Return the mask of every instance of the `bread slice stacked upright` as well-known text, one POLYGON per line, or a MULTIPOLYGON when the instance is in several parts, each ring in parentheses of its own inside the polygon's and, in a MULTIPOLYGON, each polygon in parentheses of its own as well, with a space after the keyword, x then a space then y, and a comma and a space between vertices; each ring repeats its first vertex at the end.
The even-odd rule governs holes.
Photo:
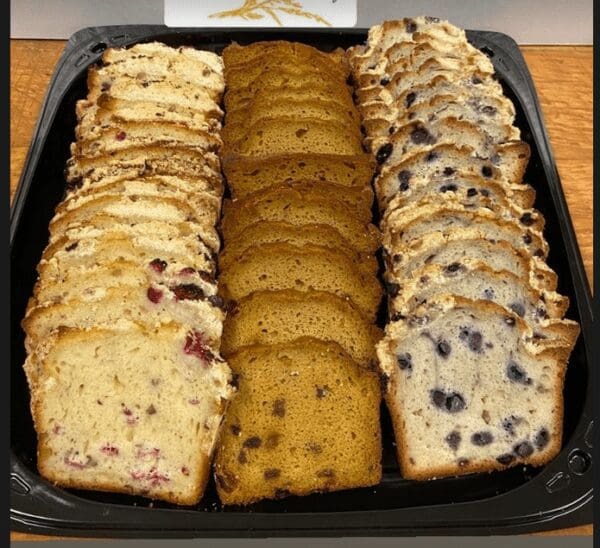
POLYGON ((386 398, 393 420, 401 470, 405 478, 421 479, 499 469, 518 464, 543 465, 560 451, 562 430, 562 387, 567 361, 579 331, 577 323, 563 319, 569 300, 556 293, 556 274, 544 263, 549 249, 543 235, 544 217, 532 207, 536 192, 523 182, 530 151, 514 124, 515 108, 494 76, 494 69, 488 58, 469 43, 463 31, 437 18, 423 17, 383 23, 370 29, 366 45, 349 49, 358 106, 363 116, 365 143, 378 163, 375 185, 381 216, 390 322, 377 351, 383 373, 388 377, 386 398))
POLYGON ((222 350, 237 378, 238 392, 228 410, 215 462, 217 491, 224 504, 245 504, 266 498, 277 498, 377 484, 381 478, 380 399, 379 376, 374 372, 375 346, 381 335, 374 322, 381 297, 374 254, 380 244, 379 233, 371 222, 373 160, 362 149, 359 117, 346 81, 350 73, 342 52, 324 53, 306 45, 284 42, 259 42, 246 47, 231 44, 223 53, 226 84, 223 169, 233 198, 225 202, 221 229, 225 247, 219 258, 219 286, 229 311, 224 327, 222 350))
POLYGON ((185 505, 197 503, 204 491, 218 429, 232 391, 230 370, 219 354, 224 314, 215 279, 219 238, 216 227, 220 213, 223 187, 218 156, 222 113, 219 106, 224 87, 221 58, 212 53, 151 43, 106 51, 100 64, 88 70, 88 97, 77 104, 78 124, 67 171, 68 190, 50 225, 50 239, 38 267, 39 277, 23 323, 28 354, 25 368, 31 390, 31 407, 38 438, 38 469, 43 477, 61 486, 137 494, 185 505))

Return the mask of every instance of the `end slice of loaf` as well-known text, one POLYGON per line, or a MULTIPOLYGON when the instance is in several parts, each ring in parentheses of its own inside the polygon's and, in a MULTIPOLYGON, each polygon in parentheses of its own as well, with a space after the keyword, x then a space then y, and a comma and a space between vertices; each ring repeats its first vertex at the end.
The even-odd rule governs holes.
POLYGON ((233 354, 229 360, 234 373, 238 375, 239 392, 230 405, 223 428, 214 467, 218 494, 224 504, 247 504, 258 500, 373 485, 381 479, 381 439, 379 418, 380 390, 377 376, 355 364, 339 345, 303 337, 292 343, 247 347, 233 354))
POLYGON ((377 350, 383 372, 389 377, 386 399, 392 418, 402 476, 408 479, 428 479, 501 469, 520 464, 543 465, 560 452, 563 420, 563 383, 567 360, 575 340, 552 348, 539 346, 531 341, 532 333, 521 319, 495 303, 448 296, 429 303, 402 320, 390 324, 377 350), (475 339, 482 343, 475 346, 468 344, 475 339))
POLYGON ((38 434, 38 470, 45 479, 64 487, 135 494, 183 505, 195 505, 203 494, 210 467, 211 457, 226 403, 231 395, 229 367, 214 352, 209 360, 200 353, 201 343, 194 333, 176 325, 168 325, 156 331, 129 329, 125 332, 113 330, 65 330, 44 342, 30 358, 30 366, 39 370, 39 378, 33 394, 33 413, 38 434))

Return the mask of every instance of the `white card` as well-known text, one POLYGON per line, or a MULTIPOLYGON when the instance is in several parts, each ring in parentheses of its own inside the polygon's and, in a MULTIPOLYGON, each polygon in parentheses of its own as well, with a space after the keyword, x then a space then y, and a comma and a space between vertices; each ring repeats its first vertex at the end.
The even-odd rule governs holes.
POLYGON ((356 25, 357 17, 357 0, 164 0, 164 21, 167 26, 174 27, 317 27, 323 28, 336 27, 352 27, 356 25))

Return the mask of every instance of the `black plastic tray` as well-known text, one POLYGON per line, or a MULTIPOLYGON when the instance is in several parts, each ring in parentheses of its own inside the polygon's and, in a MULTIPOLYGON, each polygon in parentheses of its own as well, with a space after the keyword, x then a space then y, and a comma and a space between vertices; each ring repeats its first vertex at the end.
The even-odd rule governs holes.
POLYGON ((366 29, 318 30, 244 30, 170 29, 163 26, 114 26, 84 29, 72 36, 55 70, 25 164, 11 214, 10 238, 11 270, 11 524, 13 530, 57 535, 138 537, 327 536, 517 534, 579 525, 592 522, 592 432, 593 422, 591 368, 592 316, 590 291, 531 77, 516 43, 506 35, 492 32, 468 31, 469 41, 489 55, 508 96, 514 101, 523 138, 532 146, 532 156, 525 179, 537 189, 537 206, 547 218, 546 235, 552 249, 548 262, 559 274, 559 291, 572 299, 568 316, 581 322, 582 333, 572 355, 566 380, 564 441, 561 454, 545 468, 518 467, 501 472, 422 482, 406 481, 399 476, 388 415, 383 413, 384 451, 383 482, 376 487, 257 503, 247 508, 221 508, 212 482, 200 504, 194 508, 181 508, 136 497, 59 489, 39 477, 36 470, 35 435, 28 407, 28 392, 22 365, 24 359, 23 334, 19 325, 36 277, 35 267, 48 240, 48 224, 65 188, 63 170, 69 154, 69 143, 74 140, 75 102, 86 95, 85 76, 87 67, 98 60, 105 48, 155 40, 174 45, 189 45, 218 52, 233 40, 243 43, 267 39, 282 39, 304 42, 325 50, 353 45, 365 41, 366 29))

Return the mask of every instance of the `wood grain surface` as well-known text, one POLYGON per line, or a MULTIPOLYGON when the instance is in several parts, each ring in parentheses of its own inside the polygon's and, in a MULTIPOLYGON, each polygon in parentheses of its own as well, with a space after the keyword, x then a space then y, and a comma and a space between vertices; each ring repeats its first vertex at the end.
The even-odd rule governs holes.
MULTIPOLYGON (((593 49, 587 46, 524 46, 522 50, 534 80, 540 100, 545 120, 588 277, 591 282, 593 271, 593 186, 592 181, 593 161, 593 49)), ((11 60, 10 75, 11 79, 10 160, 10 195, 12 201, 44 96, 55 65, 65 45, 64 41, 32 40, 11 40, 11 60)), ((593 529, 591 524, 575 528, 541 533, 547 535, 592 535, 593 529)), ((52 537, 12 533, 11 540, 47 540, 52 537)))

